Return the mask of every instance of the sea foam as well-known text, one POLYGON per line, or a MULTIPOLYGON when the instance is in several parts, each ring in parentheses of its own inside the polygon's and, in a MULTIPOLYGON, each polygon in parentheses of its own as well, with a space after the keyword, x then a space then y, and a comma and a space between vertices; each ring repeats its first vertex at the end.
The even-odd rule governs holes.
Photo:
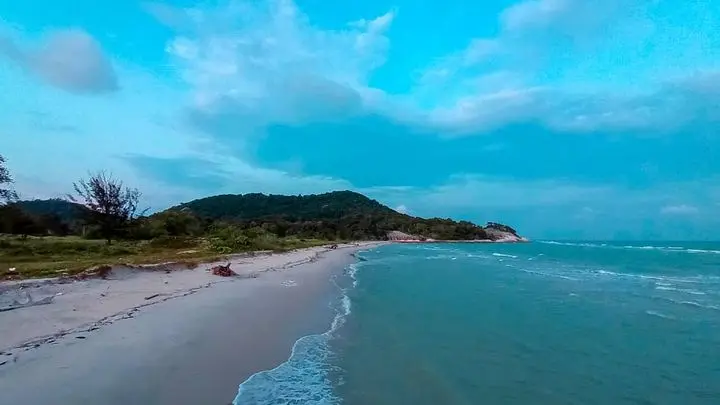
MULTIPOLYGON (((302 337, 295 342, 288 360, 272 370, 262 371, 253 375, 240 385, 232 405, 281 405, 297 403, 312 405, 323 405, 340 404, 340 399, 335 396, 330 376, 333 367, 330 363, 330 359, 333 354, 330 346, 330 342, 336 331, 340 329, 351 312, 351 302, 347 288, 342 290, 342 294, 336 314, 329 330, 324 333, 302 337)), ((356 274, 363 262, 350 264, 346 269, 346 273, 352 280, 352 289, 357 286, 356 274)))

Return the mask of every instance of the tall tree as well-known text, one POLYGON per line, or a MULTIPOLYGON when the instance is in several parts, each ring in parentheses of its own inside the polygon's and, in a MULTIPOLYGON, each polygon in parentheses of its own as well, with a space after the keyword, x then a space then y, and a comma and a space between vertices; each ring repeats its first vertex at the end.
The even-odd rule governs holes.
POLYGON ((13 190, 8 187, 13 183, 13 179, 8 170, 6 166, 6 161, 4 157, 0 154, 0 205, 2 205, 17 200, 17 194, 13 190))
POLYGON ((81 179, 73 184, 75 195, 68 195, 69 200, 83 205, 88 208, 85 219, 88 224, 98 226, 100 234, 105 238, 108 244, 123 233, 138 215, 138 206, 141 194, 137 189, 125 186, 122 181, 116 179, 111 175, 102 171, 91 175, 88 179, 81 179))

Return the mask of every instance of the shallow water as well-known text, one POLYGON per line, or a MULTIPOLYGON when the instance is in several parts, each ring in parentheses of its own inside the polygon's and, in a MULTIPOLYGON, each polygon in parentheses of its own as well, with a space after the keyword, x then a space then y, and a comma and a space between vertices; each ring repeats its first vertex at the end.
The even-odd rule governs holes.
POLYGON ((338 315, 329 333, 300 339, 289 362, 272 371, 260 373, 244 383, 236 402, 240 404, 473 404, 577 404, 590 405, 659 404, 720 404, 720 243, 535 243, 512 245, 476 244, 391 245, 361 254, 364 260, 351 266, 351 279, 337 281, 346 294, 337 304, 338 315))

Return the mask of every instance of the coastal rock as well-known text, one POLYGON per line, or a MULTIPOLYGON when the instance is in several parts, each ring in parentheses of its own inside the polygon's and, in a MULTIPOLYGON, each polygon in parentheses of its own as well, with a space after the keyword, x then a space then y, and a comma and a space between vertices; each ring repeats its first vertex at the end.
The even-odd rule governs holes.
POLYGON ((520 236, 512 227, 498 223, 488 222, 484 228, 490 240, 500 243, 505 243, 528 242, 528 239, 520 236))

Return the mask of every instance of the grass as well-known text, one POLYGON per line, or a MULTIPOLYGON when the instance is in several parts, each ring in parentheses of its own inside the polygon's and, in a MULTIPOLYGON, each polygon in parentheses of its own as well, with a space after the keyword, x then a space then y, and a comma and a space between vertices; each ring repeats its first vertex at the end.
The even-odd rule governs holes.
POLYGON ((28 237, 24 239, 15 235, 0 235, 0 280, 53 277, 77 274, 91 267, 106 265, 129 264, 133 265, 172 262, 184 263, 190 268, 196 267, 203 262, 220 260, 229 254, 263 250, 270 250, 279 252, 327 244, 329 241, 289 238, 266 240, 259 240, 237 249, 219 251, 205 238, 159 238, 147 241, 115 241, 111 246, 102 240, 89 240, 74 236, 64 237, 28 237))

